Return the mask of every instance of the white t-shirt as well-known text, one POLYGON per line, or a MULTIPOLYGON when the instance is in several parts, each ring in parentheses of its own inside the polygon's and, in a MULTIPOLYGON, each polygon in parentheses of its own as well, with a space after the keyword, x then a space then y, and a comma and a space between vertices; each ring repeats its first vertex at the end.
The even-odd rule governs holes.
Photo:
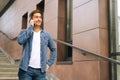
POLYGON ((40 52, 41 46, 40 47, 41 42, 40 35, 40 31, 38 32, 34 32, 33 36, 32 45, 31 58, 30 56, 29 66, 35 68, 41 68, 41 64, 40 66, 41 62, 40 60, 41 60, 40 52))

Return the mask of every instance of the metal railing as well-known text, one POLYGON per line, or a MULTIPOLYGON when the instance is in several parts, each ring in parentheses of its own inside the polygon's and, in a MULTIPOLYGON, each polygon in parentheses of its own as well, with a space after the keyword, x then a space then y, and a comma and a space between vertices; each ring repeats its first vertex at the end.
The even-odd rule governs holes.
POLYGON ((113 59, 108 57, 102 56, 104 55, 97 54, 93 52, 89 52, 89 51, 75 46, 69 43, 59 40, 53 39, 54 41, 65 45, 69 46, 73 48, 84 52, 84 54, 90 54, 99 58, 109 61, 113 63, 118 64, 120 65, 120 61, 118 60, 113 59))

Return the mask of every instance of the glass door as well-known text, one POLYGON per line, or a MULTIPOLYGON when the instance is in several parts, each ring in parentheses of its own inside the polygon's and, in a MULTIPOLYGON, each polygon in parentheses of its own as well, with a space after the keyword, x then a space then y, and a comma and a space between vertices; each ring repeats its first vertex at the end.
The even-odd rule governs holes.
MULTIPOLYGON (((120 60, 120 0, 117 0, 117 22, 118 32, 117 30, 118 34, 118 43, 117 48, 118 54, 116 58, 118 59, 116 60, 120 60)), ((117 65, 117 80, 120 80, 120 65, 117 65)))
MULTIPOLYGON (((120 60, 120 0, 109 0, 109 40, 110 44, 109 42, 110 46, 110 57, 117 60, 120 60)), ((110 80, 120 80, 120 75, 119 77, 120 73, 120 65, 115 64, 111 63, 110 64, 110 73, 111 71, 110 76, 110 80)))

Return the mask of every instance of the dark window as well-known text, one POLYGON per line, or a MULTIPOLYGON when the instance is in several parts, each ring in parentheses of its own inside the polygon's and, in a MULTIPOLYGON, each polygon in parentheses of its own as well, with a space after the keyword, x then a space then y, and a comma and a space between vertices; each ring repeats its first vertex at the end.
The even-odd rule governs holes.
MULTIPOLYGON (((58 5, 58 40, 59 40, 72 44, 72 20, 71 22, 72 19, 72 15, 71 17, 72 13, 72 4, 71 6, 72 0, 59 0, 58 5)), ((65 62, 69 61, 72 61, 72 48, 68 46, 64 45, 60 43, 57 43, 57 60, 58 64, 60 62, 67 61, 65 62)))
POLYGON ((45 0, 43 0, 38 4, 36 6, 37 9, 42 11, 42 17, 43 15, 42 20, 43 18, 42 26, 42 30, 44 28, 44 24, 43 26, 44 20, 44 6, 45 0))
POLYGON ((27 27, 28 14, 29 13, 25 13, 22 17, 22 29, 26 29, 27 27))

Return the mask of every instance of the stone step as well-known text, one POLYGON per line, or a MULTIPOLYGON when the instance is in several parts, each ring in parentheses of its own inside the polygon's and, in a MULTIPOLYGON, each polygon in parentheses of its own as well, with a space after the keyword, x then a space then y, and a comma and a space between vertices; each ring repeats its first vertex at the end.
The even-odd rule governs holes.
POLYGON ((0 57, 0 62, 5 62, 3 61, 8 62, 10 61, 5 57, 0 57))
POLYGON ((3 56, 0 56, 0 60, 5 60, 3 59, 7 60, 7 57, 3 56))
POLYGON ((5 58, 5 54, 4 54, 0 52, 0 56, 2 57, 3 55, 5 58))
POLYGON ((17 72, 19 70, 16 68, 0 68, 0 72, 17 72))
POLYGON ((18 68, 18 65, 14 64, 2 63, 0 63, 0 68, 18 68))
POLYGON ((17 73, 15 72, 10 72, 10 74, 7 73, 9 72, 6 72, 2 73, 4 72, 0 73, 0 77, 16 77, 17 75, 17 73))
POLYGON ((18 65, 14 64, 11 64, 5 55, 1 52, 0 53, 0 80, 18 80, 18 75, 17 77, 18 71, 18 65))
POLYGON ((5 55, 1 54, 0 53, 0 57, 7 57, 5 55))
POLYGON ((18 80, 18 77, 0 77, 0 80, 18 80))
POLYGON ((0 50, 0 55, 3 54, 0 50))
POLYGON ((5 60, 0 60, 0 63, 9 63, 10 65, 10 63, 7 59, 5 60))
POLYGON ((0 62, 0 65, 15 65, 17 64, 12 64, 9 62, 10 63, 0 62))
POLYGON ((0 72, 0 75, 4 74, 2 75, 8 74, 6 75, 11 74, 17 74, 19 72, 0 72))
POLYGON ((5 63, 7 64, 4 63, 2 63, 4 64, 0 63, 0 68, 18 68, 18 65, 10 64, 5 63))

